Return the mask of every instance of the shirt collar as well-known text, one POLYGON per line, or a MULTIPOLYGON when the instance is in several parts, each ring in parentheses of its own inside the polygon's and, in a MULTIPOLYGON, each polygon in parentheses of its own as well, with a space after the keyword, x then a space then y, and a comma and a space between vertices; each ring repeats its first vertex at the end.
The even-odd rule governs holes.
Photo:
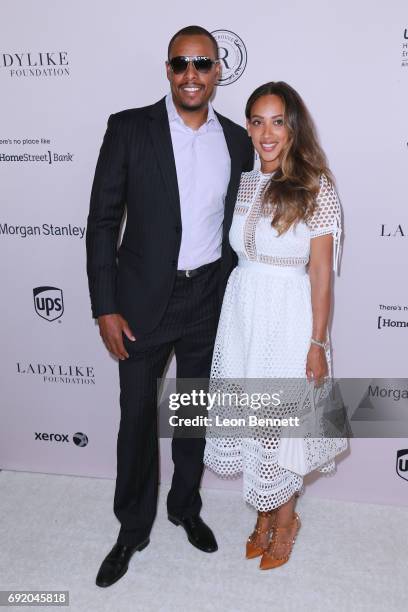
MULTIPOLYGON (((184 125, 185 125, 184 121, 178 113, 173 101, 172 95, 170 91, 166 97, 166 105, 169 121, 170 122, 176 121, 184 125)), ((208 112, 207 119, 204 125, 206 124, 210 124, 214 122, 216 123, 216 117, 215 112, 210 102, 208 104, 208 112)))

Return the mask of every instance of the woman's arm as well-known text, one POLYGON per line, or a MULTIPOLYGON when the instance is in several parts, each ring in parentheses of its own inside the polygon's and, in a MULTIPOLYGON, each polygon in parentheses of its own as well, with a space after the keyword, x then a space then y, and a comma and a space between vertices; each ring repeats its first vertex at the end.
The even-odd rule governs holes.
MULTIPOLYGON (((313 321, 312 338, 320 342, 326 342, 327 338, 327 330, 331 304, 331 283, 333 252, 333 234, 329 234, 312 238, 311 243, 309 270, 309 274, 311 286, 311 296, 313 321)), ((313 379, 317 385, 321 384, 324 378, 328 373, 328 368, 325 351, 322 347, 311 344, 307 357, 306 370, 306 375, 309 381, 313 379)))

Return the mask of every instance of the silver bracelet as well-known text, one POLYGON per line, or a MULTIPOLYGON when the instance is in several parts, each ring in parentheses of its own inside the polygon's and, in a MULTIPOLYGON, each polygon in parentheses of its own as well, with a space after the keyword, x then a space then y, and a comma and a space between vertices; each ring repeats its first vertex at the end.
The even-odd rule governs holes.
POLYGON ((318 346, 324 349, 326 349, 327 341, 323 342, 318 341, 313 338, 311 338, 311 344, 317 345, 318 346))

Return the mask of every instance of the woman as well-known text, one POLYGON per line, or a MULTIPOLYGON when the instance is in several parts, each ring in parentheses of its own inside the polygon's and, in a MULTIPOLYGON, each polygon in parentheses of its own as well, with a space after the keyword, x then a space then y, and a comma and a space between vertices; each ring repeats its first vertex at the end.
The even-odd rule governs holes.
MULTIPOLYGON (((271 82, 256 88, 246 104, 247 129, 261 162, 260 169, 242 174, 230 235, 231 246, 237 253, 239 262, 229 279, 224 299, 214 350, 211 375, 212 386, 220 380, 267 379, 278 377, 287 381, 314 381, 319 386, 330 372, 327 329, 331 303, 331 275, 337 264, 341 227, 340 206, 325 156, 318 142, 313 122, 301 98, 294 89, 284 82, 271 82)), ((280 466, 278 462, 279 428, 273 428, 266 437, 260 432, 250 438, 206 436, 205 464, 219 474, 225 476, 244 472, 244 499, 258 510, 257 524, 246 545, 246 558, 261 556, 261 569, 275 568, 288 561, 300 523, 299 517, 294 511, 296 498, 302 486, 302 477, 280 466)), ((332 462, 320 470, 329 471, 335 466, 332 462)))

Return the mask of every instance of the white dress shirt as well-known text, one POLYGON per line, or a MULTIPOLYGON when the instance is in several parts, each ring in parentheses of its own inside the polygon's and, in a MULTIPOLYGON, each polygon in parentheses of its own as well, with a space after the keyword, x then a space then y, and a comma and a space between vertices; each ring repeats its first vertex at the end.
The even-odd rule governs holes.
POLYGON ((178 261, 178 269, 183 270, 194 269, 217 260, 221 256, 222 234, 225 198, 230 177, 230 157, 222 128, 211 105, 209 103, 207 120, 198 130, 194 130, 185 124, 176 109, 170 93, 165 97, 176 167, 180 200, 182 227, 181 243, 178 261))

